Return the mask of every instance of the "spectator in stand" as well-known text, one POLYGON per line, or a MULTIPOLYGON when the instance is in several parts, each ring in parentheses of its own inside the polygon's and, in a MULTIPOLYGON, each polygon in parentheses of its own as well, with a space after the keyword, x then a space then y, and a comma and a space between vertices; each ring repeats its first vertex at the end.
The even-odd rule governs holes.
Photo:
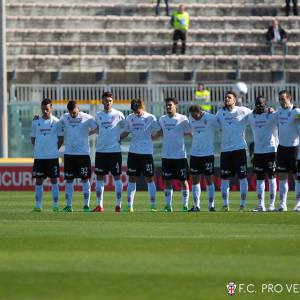
POLYGON ((281 27, 276 19, 275 18, 272 22, 272 24, 268 29, 266 36, 267 41, 270 45, 270 52, 272 56, 274 53, 276 43, 277 44, 281 44, 282 46, 283 51, 284 55, 287 55, 288 51, 287 46, 287 34, 285 30, 281 27))
MULTIPOLYGON (((160 15, 160 8, 159 8, 161 0, 157 0, 156 11, 156 16, 160 15)), ((166 16, 169 16, 169 11, 168 0, 164 0, 166 7, 166 16)))
MULTIPOLYGON (((293 12, 295 16, 298 15, 298 6, 297 2, 298 2, 297 0, 293 0, 293 12)), ((291 2, 290 0, 286 0, 286 16, 289 16, 290 10, 290 2, 291 2)))
POLYGON ((172 54, 176 54, 178 40, 182 40, 181 54, 185 54, 186 46, 186 42, 187 32, 189 28, 189 15, 185 10, 184 5, 180 4, 177 10, 175 10, 172 14, 171 20, 171 24, 174 29, 173 40, 172 54))

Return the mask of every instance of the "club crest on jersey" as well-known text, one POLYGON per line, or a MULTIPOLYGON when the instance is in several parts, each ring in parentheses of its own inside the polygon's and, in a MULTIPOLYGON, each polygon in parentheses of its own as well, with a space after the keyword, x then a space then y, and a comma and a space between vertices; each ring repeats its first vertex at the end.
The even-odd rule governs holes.
POLYGON ((289 118, 291 116, 291 112, 289 112, 288 115, 289 118))
POLYGON ((207 120, 204 120, 204 124, 207 125, 207 120))

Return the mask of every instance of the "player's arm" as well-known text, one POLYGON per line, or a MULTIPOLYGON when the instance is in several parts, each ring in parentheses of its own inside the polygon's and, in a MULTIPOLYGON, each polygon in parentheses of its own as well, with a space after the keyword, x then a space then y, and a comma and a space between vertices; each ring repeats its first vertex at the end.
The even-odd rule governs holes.
POLYGON ((98 127, 94 129, 89 131, 89 136, 95 134, 99 134, 99 127, 97 126, 98 127))
POLYGON ((216 113, 215 118, 216 116, 216 121, 218 125, 218 128, 221 129, 222 127, 221 112, 221 110, 220 110, 216 113))
POLYGON ((34 147, 35 146, 36 134, 36 130, 35 123, 36 122, 32 121, 31 128, 31 143, 34 147))
POLYGON ((220 129, 220 123, 218 121, 217 116, 212 114, 212 125, 213 125, 215 129, 220 129))
POLYGON ((298 121, 300 120, 300 113, 299 109, 295 109, 297 110, 297 114, 295 114, 295 120, 298 121))
POLYGON ((97 123, 97 122, 94 117, 90 116, 90 118, 89 118, 87 123, 88 125, 88 135, 90 136, 96 133, 99 133, 99 127, 97 123))
POLYGON ((126 138, 126 136, 127 138, 130 132, 127 131, 123 131, 120 135, 120 139, 122 140, 126 138))
POLYGON ((57 145, 59 150, 60 148, 63 144, 64 140, 64 136, 58 136, 58 144, 57 145))
POLYGON ((163 136, 163 130, 161 129, 158 131, 156 131, 151 134, 152 139, 155 140, 162 136, 163 136))
POLYGON ((58 135, 57 146, 59 150, 62 145, 64 141, 64 126, 63 115, 57 125, 57 129, 58 135))
POLYGON ((192 136, 192 128, 188 119, 186 117, 186 119, 183 123, 183 130, 184 136, 192 136))
POLYGON ((158 139, 163 134, 162 129, 160 124, 157 120, 156 117, 154 117, 152 125, 151 138, 154 139, 158 139))
POLYGON ((244 107, 244 110, 245 114, 243 118, 243 123, 246 125, 250 125, 249 116, 253 111, 253 110, 246 107, 244 107))
POLYGON ((274 113, 275 111, 276 110, 272 107, 268 107, 268 113, 274 113))
POLYGON ((120 125, 122 125, 122 128, 123 130, 120 135, 120 140, 126 139, 125 138, 129 135, 131 131, 128 119, 128 117, 125 119, 124 119, 120 125))

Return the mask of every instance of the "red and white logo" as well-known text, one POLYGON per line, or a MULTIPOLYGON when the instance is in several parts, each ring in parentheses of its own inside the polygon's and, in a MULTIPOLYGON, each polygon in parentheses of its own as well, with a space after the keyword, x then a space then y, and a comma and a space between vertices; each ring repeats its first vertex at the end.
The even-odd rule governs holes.
POLYGON ((230 296, 233 296, 235 293, 237 285, 233 282, 229 282, 226 286, 227 287, 227 291, 230 296))

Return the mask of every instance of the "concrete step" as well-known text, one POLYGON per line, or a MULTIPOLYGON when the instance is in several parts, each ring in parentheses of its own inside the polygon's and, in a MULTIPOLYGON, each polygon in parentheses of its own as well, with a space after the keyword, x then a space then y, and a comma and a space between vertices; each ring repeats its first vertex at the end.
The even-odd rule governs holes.
MULTIPOLYGON (((7 42, 34 42, 38 41, 43 42, 85 42, 96 41, 115 42, 151 42, 155 41, 162 42, 171 41, 173 31, 170 29, 163 29, 159 30, 151 29, 146 30, 142 29, 121 29, 117 30, 111 29, 7 29, 7 42)), ((265 39, 266 29, 209 29, 199 29, 197 30, 191 29, 188 34, 188 42, 231 42, 238 41, 246 43, 252 42, 265 43, 265 39)), ((291 29, 289 32, 289 41, 294 42, 298 42, 300 37, 300 29, 291 29)))
POLYGON ((298 71, 298 67, 300 62, 300 56, 295 56, 289 55, 285 56, 281 55, 246 55, 242 56, 232 55, 208 55, 204 56, 176 55, 137 56, 133 55, 121 56, 113 55, 115 56, 75 55, 19 55, 16 57, 8 56, 8 70, 43 72, 47 70, 48 72, 60 69, 65 72, 75 72, 80 70, 82 72, 99 72, 99 70, 107 69, 111 72, 118 71, 123 71, 138 72, 150 69, 154 71, 167 72, 177 71, 188 72, 194 69, 203 71, 208 70, 235 70, 238 65, 241 70, 263 71, 268 70, 278 70, 285 69, 291 71, 298 71))
MULTIPOLYGON (((187 4, 212 4, 226 3, 230 4, 235 3, 247 4, 250 3, 254 4, 258 4, 262 3, 269 4, 275 3, 282 4, 282 0, 221 0, 223 1, 217 0, 184 0, 186 1, 178 0, 171 0, 173 1, 169 1, 169 5, 177 5, 182 3, 187 4)), ((62 3, 70 4, 88 4, 92 3, 99 4, 107 4, 107 0, 99 0, 95 1, 87 0, 66 0, 62 3)), ((10 3, 21 3, 25 4, 32 3, 36 3, 40 4, 42 0, 13 0, 15 1, 10 1, 10 3)), ((113 4, 124 5, 124 1, 120 0, 110 0, 109 3, 113 4)), ((142 2, 139 0, 127 0, 126 3, 133 4, 139 4, 142 2)), ((63 2, 60 0, 52 0, 51 3, 61 3, 63 2)), ((154 5, 156 5, 156 0, 152 0, 147 2, 148 3, 149 2, 154 5)), ((165 6, 164 0, 161 0, 161 7, 165 6)))
MULTIPOLYGON (((41 55, 114 55, 167 55, 171 53, 172 42, 132 43, 124 43, 120 42, 108 43, 93 42, 89 43, 72 43, 63 42, 59 43, 55 42, 46 43, 40 42, 23 42, 19 43, 11 42, 7 44, 7 55, 14 55, 20 54, 25 55, 32 55, 36 54, 41 55)), ((256 55, 269 54, 269 46, 265 43, 240 43, 236 42, 228 43, 215 43, 209 42, 203 43, 187 43, 187 54, 208 55, 231 55, 235 54, 246 55, 256 55)), ((300 55, 300 42, 288 42, 289 55, 300 55)), ((279 44, 277 50, 280 54, 282 50, 279 44)))
MULTIPOLYGON (((20 3, 12 2, 6 4, 7 14, 17 16, 26 15, 45 16, 49 15, 66 16, 70 15, 75 16, 81 16, 85 15, 92 16, 123 15, 132 16, 136 15, 143 16, 150 16, 155 14, 155 3, 141 3, 137 4, 127 3, 117 4, 109 2, 101 3, 65 3, 67 2, 45 3, 41 2, 37 3, 20 3)), ((191 16, 258 16, 269 16, 284 15, 284 9, 285 5, 281 2, 263 3, 245 3, 241 2, 231 3, 204 3, 190 3, 185 5, 187 10, 191 16)), ((170 7, 171 10, 176 8, 178 4, 171 4, 170 7)))
MULTIPOLYGON (((154 29, 161 29, 170 28, 169 17, 143 16, 59 16, 54 15, 48 16, 12 16, 10 15, 6 17, 7 23, 7 28, 11 28, 44 29, 42 28, 55 29, 67 29, 71 28, 76 29, 92 29, 96 28, 107 29, 133 29, 137 28, 154 29)), ((192 16, 190 19, 190 28, 193 29, 197 28, 206 29, 214 28, 215 29, 265 29, 269 27, 273 17, 269 16, 235 16, 237 17, 229 16, 192 16)), ((276 18, 284 29, 300 29, 300 16, 293 17, 280 16, 276 18)))

